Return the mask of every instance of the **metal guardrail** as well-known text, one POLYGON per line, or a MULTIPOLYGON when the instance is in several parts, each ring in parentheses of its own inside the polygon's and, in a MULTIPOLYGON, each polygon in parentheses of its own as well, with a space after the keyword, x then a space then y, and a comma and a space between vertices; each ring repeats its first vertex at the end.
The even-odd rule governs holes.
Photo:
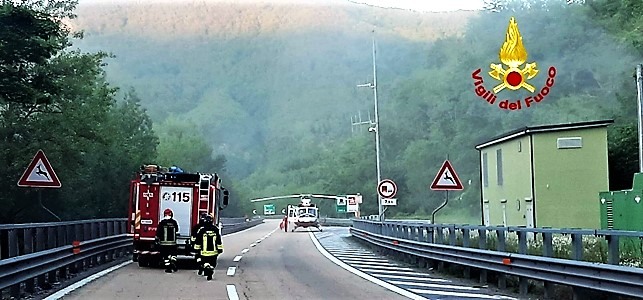
MULTIPOLYGON (((506 288, 504 275, 519 276, 521 294, 527 294, 528 279, 543 281, 545 285, 545 297, 553 297, 552 283, 566 285, 571 287, 629 296, 643 297, 643 268, 619 266, 619 238, 643 238, 643 232, 602 230, 562 229, 511 227, 494 227, 459 225, 430 224, 413 222, 382 222, 362 220, 355 220, 350 231, 352 235, 371 244, 416 258, 447 262, 480 269, 480 281, 486 283, 487 271, 499 272, 499 288, 506 288), (606 238, 608 245, 608 263, 599 263, 582 261, 583 247, 583 236, 592 235, 606 238), (571 258, 553 258, 552 238, 553 234, 571 235, 572 247, 571 258), (527 243, 531 235, 541 235, 543 240, 543 255, 527 255, 527 243), (507 252, 506 236, 514 232, 518 237, 518 253, 507 252), (488 249, 487 232, 495 232, 497 239, 494 249, 488 249), (478 245, 471 243, 470 234, 473 230, 477 233, 478 245), (462 233, 462 237, 455 238, 457 232, 462 233), (445 231, 449 238, 445 239, 445 231)), ((576 288, 575 293, 582 292, 576 288)))
POLYGON ((92 266, 112 261, 129 253, 132 245, 131 238, 126 235, 126 219, 101 219, 95 220, 49 223, 15 224, 0 225, 0 291, 18 299, 23 291, 27 293, 34 293, 37 287, 42 287, 65 278, 70 274, 77 273, 92 266))
MULTIPOLYGON (((132 237, 126 234, 126 218, 104 219, 64 222, 20 224, 6 224, 0 225, 0 299, 5 295, 18 299, 22 293, 33 294, 37 287, 41 288, 96 265, 112 261, 131 253, 132 243, 132 237)), ((227 234, 243 230, 262 223, 263 219, 246 222, 244 218, 222 218, 223 227, 222 234, 227 234)))
POLYGON ((263 223, 265 221, 262 219, 254 219, 247 222, 246 223, 245 219, 241 218, 241 222, 229 224, 223 223, 223 226, 221 230, 221 234, 225 236, 225 235, 244 230, 250 228, 259 224, 263 223))
POLYGON ((325 226, 331 226, 348 227, 352 226, 353 223, 351 219, 331 218, 320 218, 319 221, 320 225, 325 226))

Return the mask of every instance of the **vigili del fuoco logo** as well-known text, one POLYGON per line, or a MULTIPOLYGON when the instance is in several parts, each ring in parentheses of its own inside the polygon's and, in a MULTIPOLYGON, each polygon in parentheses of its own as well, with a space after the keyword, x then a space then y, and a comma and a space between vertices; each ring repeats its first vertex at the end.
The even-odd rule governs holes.
MULTIPOLYGON (((492 105, 497 102, 497 94, 505 89, 515 91, 523 88, 532 93, 536 92, 536 88, 528 82, 537 76, 539 72, 537 68, 536 62, 526 63, 528 55, 522 41, 522 37, 519 31, 518 26, 514 17, 510 19, 506 35, 506 39, 501 48, 499 53, 499 57, 502 64, 491 64, 489 75, 494 79, 501 82, 494 87, 492 91, 485 88, 483 79, 481 75, 481 69, 475 70, 472 74, 475 88, 474 90, 476 95, 492 105)), ((552 65, 548 70, 545 84, 535 95, 529 96, 521 100, 503 100, 498 102, 498 107, 507 110, 520 110, 523 108, 529 108, 545 99, 554 85, 554 79, 556 75, 556 69, 552 65)))

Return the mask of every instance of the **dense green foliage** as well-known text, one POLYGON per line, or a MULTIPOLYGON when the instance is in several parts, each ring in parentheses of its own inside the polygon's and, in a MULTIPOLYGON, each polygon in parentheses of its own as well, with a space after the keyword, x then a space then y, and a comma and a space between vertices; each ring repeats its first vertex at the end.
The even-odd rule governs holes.
MULTIPOLYGON (((1 125, 3 144, 0 165, 6 170, 0 183, 8 193, 0 196, 0 202, 9 204, 1 220, 16 220, 26 217, 23 208, 38 207, 34 194, 15 187, 15 182, 37 148, 44 148, 63 182, 62 190, 42 192, 47 206, 67 217, 122 216, 126 204, 127 180, 140 163, 153 161, 163 165, 175 164, 191 171, 223 172, 225 185, 233 192, 227 215, 251 214, 250 198, 302 193, 363 194, 362 215, 377 213, 374 135, 364 126, 351 128, 351 117, 359 112, 364 116, 373 109, 373 90, 354 86, 372 80, 371 36, 367 33, 376 25, 382 176, 398 182, 398 206, 389 210, 389 217, 426 217, 444 200, 444 194, 427 189, 447 154, 465 185, 465 191, 451 194, 449 205, 439 214, 438 222, 479 222, 480 197, 478 153, 473 146, 494 136, 522 126, 612 118, 617 122, 609 129, 610 183, 612 189, 629 188, 638 165, 636 135, 636 90, 632 74, 643 53, 643 37, 638 28, 643 20, 640 1, 552 1, 489 0, 487 12, 429 15, 354 6, 323 8, 224 6, 111 6, 81 7, 76 27, 85 31, 85 38, 73 43, 91 54, 67 50, 69 33, 59 21, 26 26, 22 35, 0 26, 0 37, 16 47, 0 47, 0 71, 8 72, 0 80, 1 125), (499 63, 498 53, 511 15, 516 17, 530 61, 536 62, 541 74, 530 83, 543 87, 549 65, 558 69, 555 86, 544 101, 518 111, 504 111, 475 96, 471 72, 480 67, 485 77, 490 63, 499 63), (194 15, 192 23, 172 18, 182 8, 194 15), (137 92, 119 93, 106 82, 134 88, 137 92), (34 36, 49 43, 34 42, 22 36, 34 36), (109 59, 101 50, 115 54, 109 59), (35 80, 23 80, 25 73, 35 80)), ((13 12, 6 3, 0 14, 2 24, 18 24, 10 19, 22 14, 36 18, 38 14, 28 10, 13 12)), ((320 201, 324 214, 335 215, 332 201, 320 201)), ((523 99, 528 93, 503 94, 506 98, 523 99)), ((279 210, 290 201, 275 202, 279 210)))
POLYGON ((42 204, 64 219, 112 217, 122 215, 127 205, 127 182, 141 161, 153 159, 156 153, 156 138, 151 128, 151 122, 134 94, 130 92, 118 101, 115 95, 117 91, 106 82, 102 61, 107 57, 104 53, 84 53, 66 49, 70 42, 70 30, 53 16, 64 16, 75 4, 71 2, 60 1, 58 6, 48 7, 28 2, 20 3, 2 2, 0 9, 0 36, 2 40, 0 51, 0 139, 0 167, 3 171, 0 175, 0 202, 3 208, 0 215, 1 223, 57 220, 39 204, 38 195, 40 191, 42 204), (44 150, 63 186, 60 190, 47 189, 19 188, 15 184, 38 149, 44 150))

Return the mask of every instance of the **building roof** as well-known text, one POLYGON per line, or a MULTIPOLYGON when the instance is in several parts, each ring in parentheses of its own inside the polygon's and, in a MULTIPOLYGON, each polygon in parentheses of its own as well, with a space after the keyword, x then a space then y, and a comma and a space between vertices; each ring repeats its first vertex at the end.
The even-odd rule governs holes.
POLYGON ((605 127, 614 122, 615 121, 610 119, 608 120, 600 120, 572 123, 552 124, 548 125, 528 126, 511 131, 493 138, 474 147, 478 150, 496 144, 504 142, 519 137, 536 133, 560 131, 581 129, 601 127, 605 127))

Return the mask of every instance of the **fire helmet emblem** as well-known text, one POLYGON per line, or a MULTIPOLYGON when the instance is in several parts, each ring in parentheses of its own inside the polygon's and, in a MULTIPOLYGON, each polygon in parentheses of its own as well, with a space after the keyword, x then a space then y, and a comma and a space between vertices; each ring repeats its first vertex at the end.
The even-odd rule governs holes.
POLYGON ((528 54, 523 44, 521 35, 519 31, 518 26, 514 17, 509 20, 505 41, 502 46, 499 53, 499 57, 502 64, 491 64, 489 75, 493 78, 502 82, 493 88, 493 92, 497 93, 506 88, 513 90, 524 88, 530 92, 534 92, 535 88, 526 81, 533 78, 539 73, 535 62, 524 64, 527 60, 528 54), (504 64, 508 67, 506 70, 504 64), (523 68, 520 67, 525 64, 523 68))

